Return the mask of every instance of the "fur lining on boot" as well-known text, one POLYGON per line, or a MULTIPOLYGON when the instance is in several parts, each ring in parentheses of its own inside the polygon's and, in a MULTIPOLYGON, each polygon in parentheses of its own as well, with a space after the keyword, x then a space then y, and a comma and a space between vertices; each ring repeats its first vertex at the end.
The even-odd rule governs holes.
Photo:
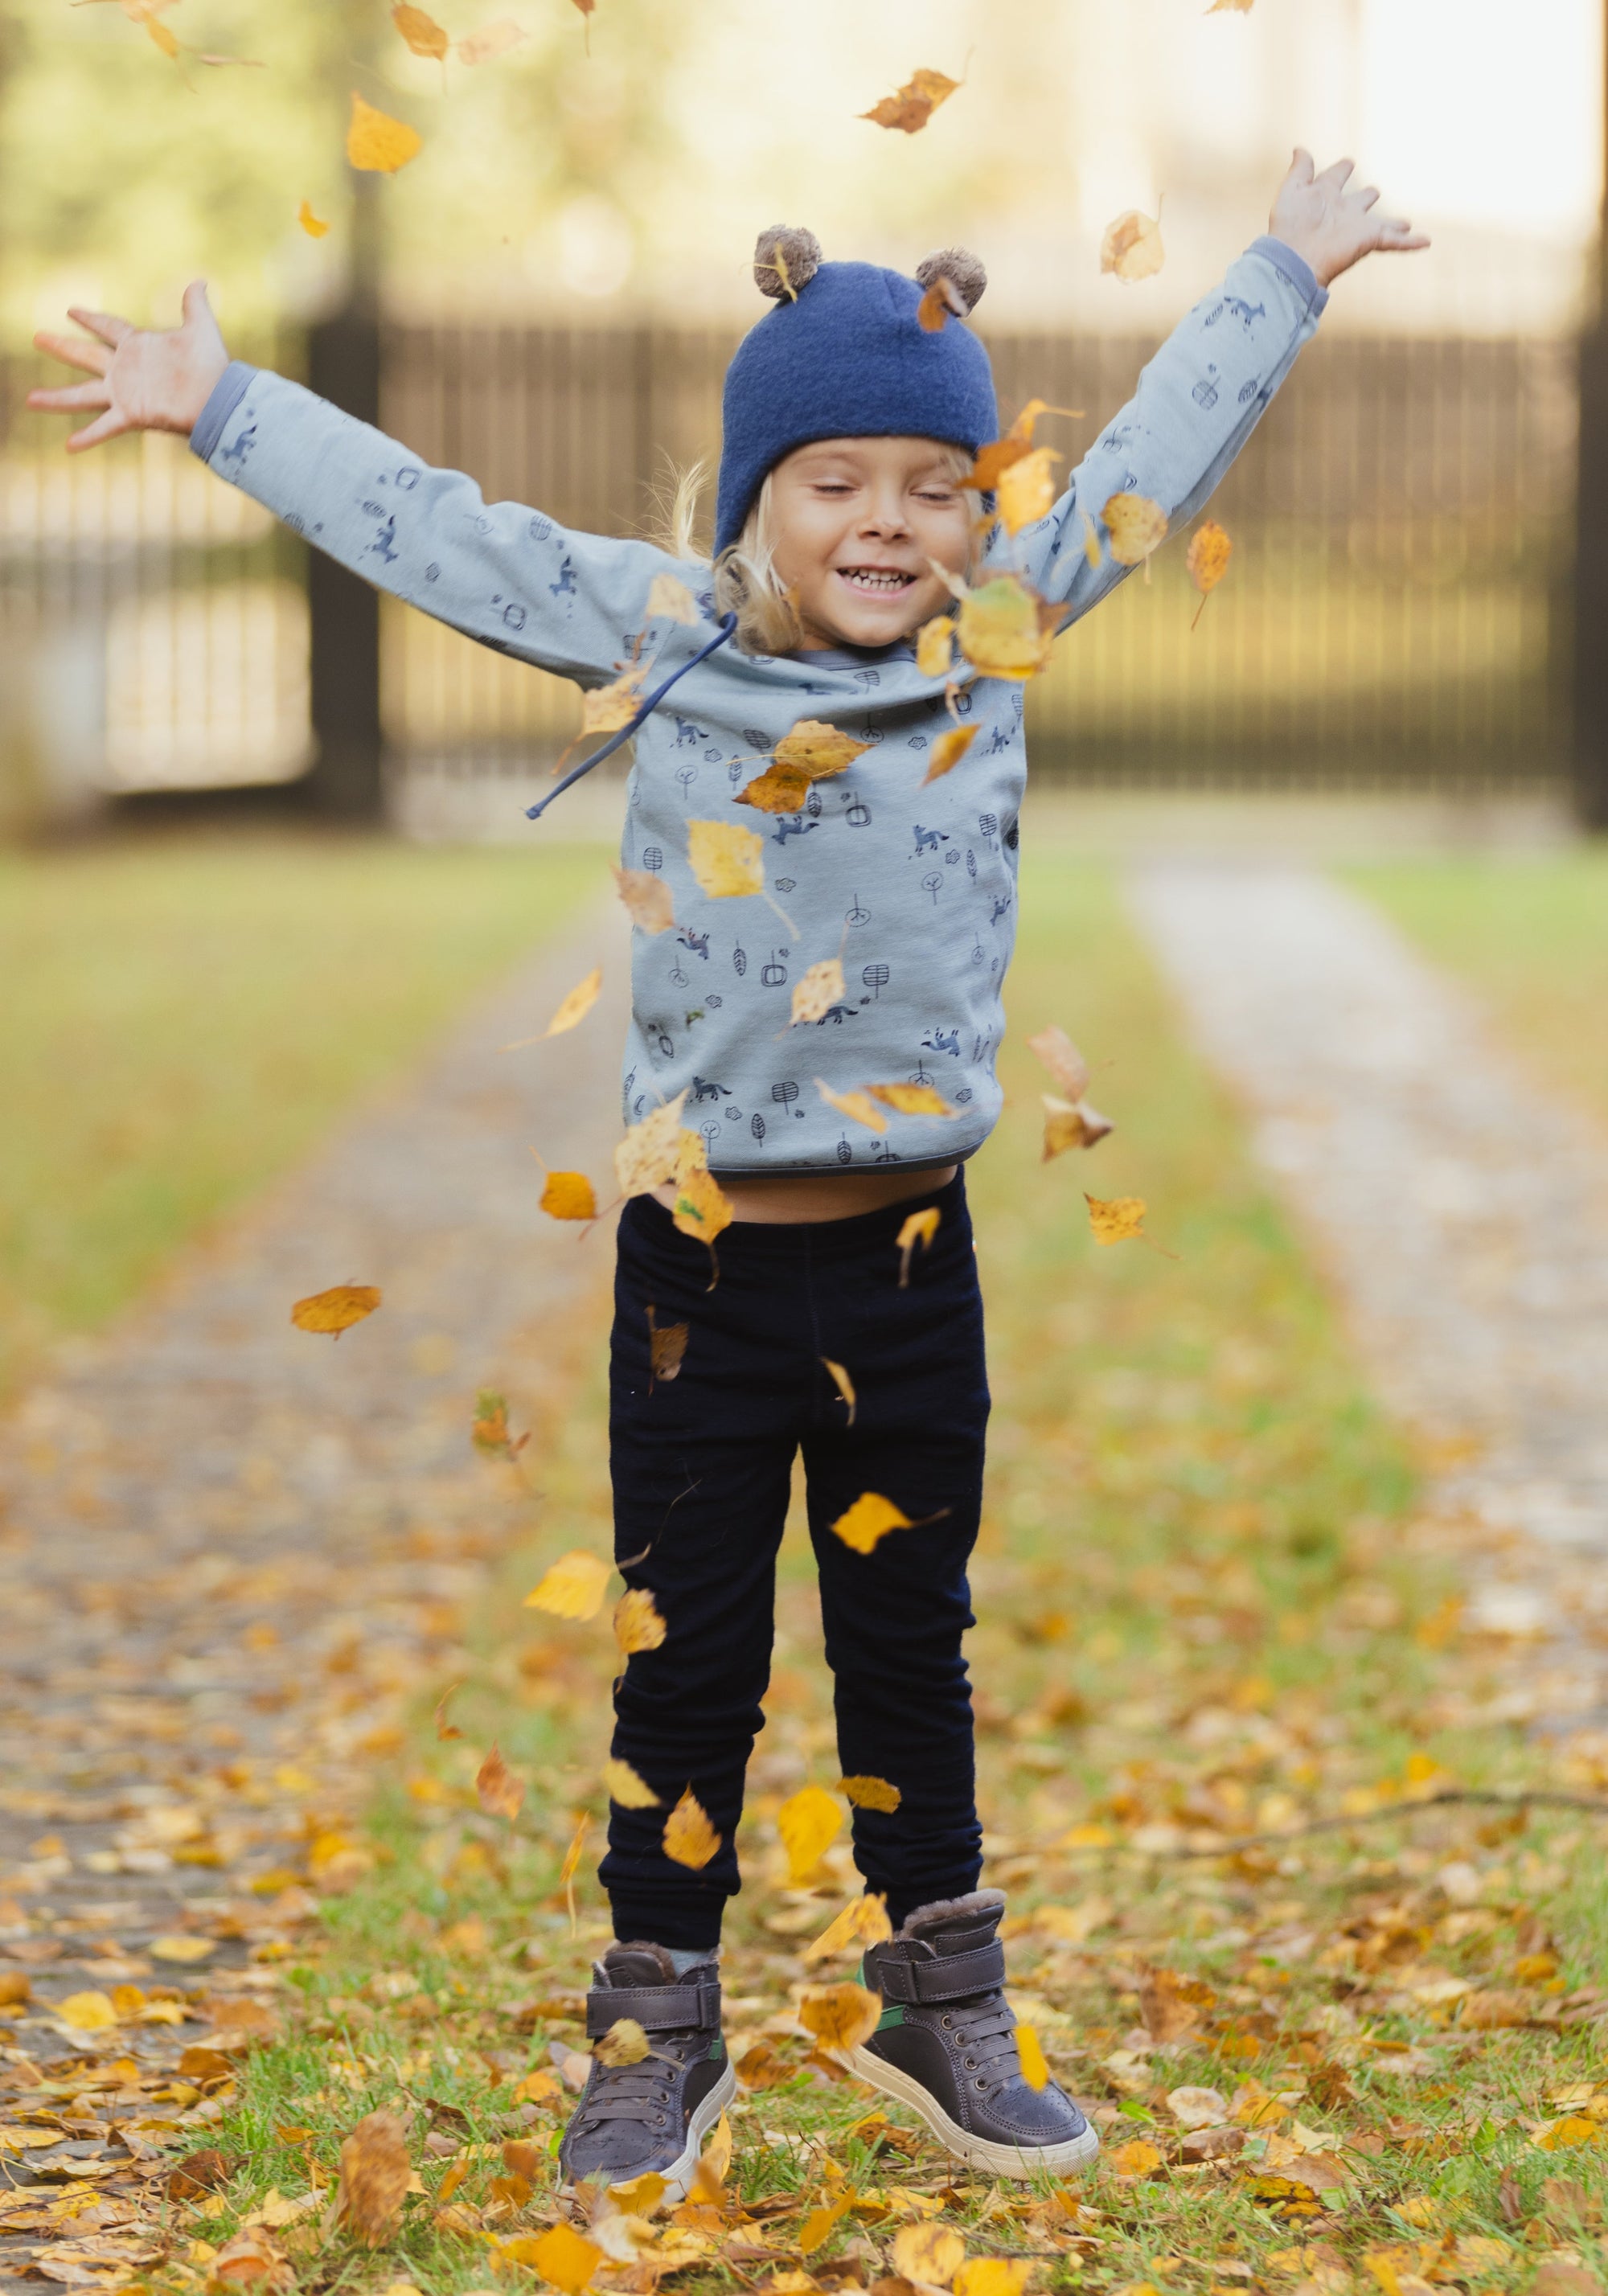
POLYGON ((610 1955, 615 1952, 628 1952, 649 1956, 656 1960, 668 1984, 678 1982, 677 1969, 669 1950, 654 1942, 644 1940, 615 1940, 607 1950, 610 1955))
POLYGON ((935 1922, 970 1915, 980 1917, 1002 1912, 1006 1902, 1004 1891, 989 1889, 976 1891, 955 1899, 933 1901, 914 1909, 895 1934, 896 1940, 905 1940, 917 1936, 920 1927, 935 1922))

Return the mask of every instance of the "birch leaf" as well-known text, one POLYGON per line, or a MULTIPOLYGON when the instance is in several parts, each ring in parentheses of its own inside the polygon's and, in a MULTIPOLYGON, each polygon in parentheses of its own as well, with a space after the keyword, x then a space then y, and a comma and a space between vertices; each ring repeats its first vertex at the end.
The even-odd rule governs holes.
POLYGON ((1047 1161, 1068 1150, 1091 1148, 1110 1134, 1114 1126, 1086 1103, 1072 1103, 1050 1094, 1041 1095, 1046 1114, 1041 1160, 1047 1161))
POLYGON ((595 969, 566 995, 554 1013, 544 1035, 549 1038, 575 1028, 595 1005, 602 987, 603 974, 600 967, 595 969))
POLYGON ((959 2234, 939 2223, 929 2222, 907 2225, 898 2231, 893 2243, 893 2259, 897 2271, 907 2280, 919 2280, 931 2286, 944 2287, 950 2283, 965 2259, 964 2243, 959 2234))
POLYGON ((549 1171, 537 1208, 557 1220, 590 1221, 597 1217, 597 1209, 595 1193, 589 1179, 582 1173, 549 1171))
POLYGON ((1032 1051, 1047 1070, 1058 1092, 1073 1103, 1081 1099, 1088 1086, 1090 1076, 1087 1062, 1059 1024, 1048 1024, 1026 1040, 1028 1048, 1032 1051))
POLYGON ((837 1788, 852 1805, 890 1814, 896 1812, 903 1800, 900 1790, 887 1780, 871 1775, 855 1775, 840 1778, 837 1788))
POLYGON ((655 576, 650 587, 646 609, 646 619, 667 619, 682 625, 692 626, 697 623, 699 617, 697 603, 686 585, 671 574, 661 572, 655 576))
POLYGON ((1158 504, 1144 496, 1123 492, 1109 497, 1100 513, 1109 533, 1112 555, 1121 565, 1137 565, 1159 545, 1168 533, 1168 518, 1158 504))
POLYGON ((882 2003, 880 1996, 857 1984, 847 1983, 806 1988, 799 2003, 798 2019, 823 2046, 843 2053, 866 2041, 881 2019, 882 2003))
POLYGON ((680 1146, 681 1116, 686 1097, 685 1089, 676 1099, 654 1110, 629 1129, 614 1152, 614 1168, 621 1192, 628 1197, 648 1193, 675 1177, 680 1146))
POLYGON ((351 99, 352 108, 346 144, 348 162, 357 171, 394 174, 415 157, 422 147, 422 138, 413 127, 372 106, 354 91, 351 99))
POLYGON ((1000 473, 996 489, 999 518, 1012 536, 1046 516, 1053 506, 1056 490, 1053 467, 1064 458, 1054 448, 1038 447, 1013 459, 1000 473))
POLYGON ((912 1258, 915 1245, 919 1242, 924 1250, 929 1248, 939 1225, 941 1216, 937 1207, 931 1206, 909 1215, 901 1226, 896 1242, 901 1256, 899 1288, 908 1288, 912 1258))
POLYGON ((698 1871, 709 1864, 720 1849, 721 1840, 689 1785, 671 1812, 663 1830, 662 1845, 666 1855, 675 1862, 698 1871))
POLYGON ((792 990, 790 1026, 820 1022, 834 1005, 843 1002, 847 993, 841 962, 835 958, 811 964, 795 983, 792 990))
POLYGON ((955 1118, 960 1113, 959 1109, 950 1104, 931 1086, 903 1083, 869 1085, 865 1089, 877 1100, 905 1114, 920 1114, 955 1118))
POLYGON ((615 1606, 612 1622, 616 1642, 624 1656, 661 1646, 666 1637, 666 1622, 657 1610, 651 1590, 629 1588, 615 1606))
POLYGON ((455 53, 462 64, 472 67, 495 60, 525 41, 529 37, 518 23, 510 18, 501 18, 455 43, 455 53))
POLYGON ((834 1918, 828 1927, 805 1948, 802 1956, 806 1964, 827 1958, 857 1946, 883 1942, 892 1935, 892 1926, 887 1912, 885 1898, 868 1893, 851 1899, 834 1918))
POLYGON ((888 1128, 887 1119, 870 1095, 865 1091, 835 1092, 817 1077, 814 1081, 824 1100, 840 1112, 880 1135, 885 1135, 888 1128))
POLYGON ((530 2245, 529 2262, 543 2279, 560 2291, 562 2296, 579 2296, 600 2265, 605 2261, 605 2251, 562 2222, 554 2225, 530 2245))
POLYGON ((349 1284, 335 1286, 295 1302, 291 1319, 295 1327, 313 1333, 331 1335, 335 1338, 378 1309, 382 1296, 379 1287, 349 1284))
POLYGON ((1134 283, 1160 273, 1165 259, 1158 220, 1132 209, 1117 217, 1103 234, 1100 256, 1102 274, 1114 275, 1122 283, 1134 283))
POLYGON ((775 815, 796 813, 802 808, 811 785, 810 777, 801 767, 773 763, 736 793, 734 801, 775 815))
POLYGON ((317 217, 308 201, 304 200, 299 204, 297 219, 299 226, 309 237, 319 239, 327 234, 330 228, 329 223, 317 217))
POLYGON ((661 877, 647 871, 617 867, 612 869, 619 896, 634 924, 652 936, 674 928, 676 922, 670 889, 661 877))
POLYGON ((894 1530, 914 1527, 914 1521, 889 1499, 875 1492, 863 1493, 844 1513, 831 1524, 832 1530, 851 1551, 868 1556, 884 1537, 894 1530))
POLYGON ((646 1312, 649 1325, 651 1360, 651 1382, 669 1383, 678 1376, 685 1358, 691 1328, 685 1322, 661 1326, 656 1323, 654 1306, 650 1302, 646 1312))
POLYGON ((848 1411, 847 1426, 853 1426, 856 1419, 857 1398, 852 1380, 845 1366, 832 1359, 822 1357, 820 1360, 830 1374, 848 1411))
POLYGON ((1086 1193, 1092 1231, 1095 1241, 1101 1244, 1111 1245, 1121 1241, 1142 1237, 1146 1206, 1144 1200, 1135 1197, 1101 1200, 1086 1193))
POLYGON ((644 2062, 651 2053, 647 2034, 638 2021, 628 2017, 618 2019, 593 2043, 591 2054, 600 2063, 611 2068, 630 2066, 644 2062))
POLYGON ((923 128, 933 113, 962 83, 930 69, 918 68, 894 96, 884 98, 862 116, 882 127, 914 134, 923 128))
POLYGON ((586 1620, 598 1615, 612 1567, 590 1551, 572 1550, 559 1557, 524 1601, 524 1607, 539 1610, 560 1618, 586 1620))
POLYGON ((688 863, 701 890, 710 898, 729 898, 757 894, 763 890, 763 841, 759 834, 736 824, 694 819, 688 824, 688 863))
POLYGON ((922 675, 930 677, 947 677, 951 668, 955 625, 951 616, 945 614, 935 617, 922 626, 917 635, 916 646, 917 668, 922 675))
POLYGON ((411 52, 416 55, 444 62, 450 45, 447 34, 429 14, 408 0, 398 0, 391 12, 393 24, 411 52))
POLYGON ((1049 2069, 1035 2029, 1030 2022, 1015 2026, 1014 2034, 1023 2080, 1034 2090, 1041 2090, 1049 2083, 1049 2069))
POLYGON ((602 1778, 611 1800, 622 1808, 637 1808, 661 1806, 660 1800, 630 1764, 619 1758, 610 1756, 602 1765, 602 1778))
POLYGON ((644 671, 638 668, 602 686, 582 693, 581 735, 619 731, 630 724, 641 704, 644 671))
POLYGON ((968 315, 966 307, 953 282, 940 274, 925 291, 917 307, 917 325, 925 332, 939 332, 951 316, 964 320, 968 315))
POLYGON ((1043 669, 1049 659, 1054 636, 1043 628, 1038 595, 1016 575, 1006 573, 964 593, 956 627, 958 644, 966 660, 983 675, 1024 680, 1043 669))
POLYGON ((974 724, 968 726, 953 728, 942 735, 934 745, 929 767, 923 783, 923 786, 947 775, 965 755, 976 739, 980 727, 974 724))
POLYGON ((1234 547, 1232 539, 1219 523, 1208 519, 1198 527, 1191 539, 1185 556, 1185 567, 1202 601, 1192 622, 1192 628, 1197 624, 1206 599, 1226 575, 1234 547))
POLYGON ((842 1825, 842 1812, 834 1798, 817 1786, 807 1786, 783 1802, 775 1818, 779 1833, 789 1859, 789 1884, 800 1887, 812 1874, 822 1856, 834 1841, 842 1825))
POLYGON ((400 2224, 403 2206, 413 2173, 404 2124, 396 2114, 382 2111, 369 2114, 357 2125, 340 2145, 337 2209, 339 2217, 367 2246, 377 2247, 390 2239, 400 2224))
POLYGON ((674 1225, 680 1232, 710 1243, 730 1225, 734 1217, 733 1204, 706 1168, 694 1168, 680 1177, 672 1213, 674 1225))
POLYGON ((505 1816, 511 1821, 517 1816, 524 1798, 525 1785, 508 1767, 495 1742, 477 1773, 475 1784, 480 1808, 487 1815, 505 1816))

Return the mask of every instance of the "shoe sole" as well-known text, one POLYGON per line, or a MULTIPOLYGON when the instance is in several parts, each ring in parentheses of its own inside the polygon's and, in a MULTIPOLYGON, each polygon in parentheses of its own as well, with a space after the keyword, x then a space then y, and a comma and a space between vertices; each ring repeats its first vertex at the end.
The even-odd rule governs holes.
MULTIPOLYGON (((681 2154, 667 2168, 651 2171, 643 2169, 612 2179, 609 2190, 633 2184, 642 2176, 650 2173, 664 2177, 666 2187, 661 2204, 684 2201, 691 2188, 705 2138, 736 2095, 737 2085, 734 2070, 728 2060, 721 2079, 694 2110, 688 2126, 687 2140, 681 2154)), ((567 2181, 561 2188, 562 2196, 572 2198, 578 2187, 567 2181)))
POLYGON ((1088 2126, 1081 2136, 1061 2144, 1033 2147, 1005 2145, 980 2138, 954 2121, 920 2082, 862 2046, 853 2049, 851 2061, 856 2074, 881 2091, 914 2109, 946 2149, 970 2166, 1008 2177, 1027 2177, 1043 2169, 1061 2172, 1086 2169, 1101 2150, 1098 2132, 1088 2126))

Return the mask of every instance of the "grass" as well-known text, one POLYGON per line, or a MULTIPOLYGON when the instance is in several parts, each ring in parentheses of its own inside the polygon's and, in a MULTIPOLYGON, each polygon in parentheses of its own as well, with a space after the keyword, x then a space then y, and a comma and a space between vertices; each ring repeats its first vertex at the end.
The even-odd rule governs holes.
MULTIPOLYGON (((747 2067, 724 2214, 684 2214, 671 2236, 704 2240, 679 2286, 854 2289, 886 2275, 898 2226, 936 2204, 974 2255, 1026 2259, 1036 2285, 1225 2296, 1229 2289, 1520 2290, 1546 2258, 1555 2272, 1603 2265, 1599 1994, 1605 1966, 1600 1820, 1414 1803, 1437 1788, 1601 1784, 1589 1748, 1527 1744, 1516 1725, 1490 1720, 1505 1652, 1461 1633, 1454 1589, 1414 1534, 1415 1463, 1364 1391, 1324 1294, 1248 1159, 1235 1116, 1191 1056, 1108 880, 1053 851, 1027 865, 1004 1124, 972 1171, 997 1409, 972 1637, 989 1880, 1008 1888, 1015 2005, 1106 2134, 1103 2161, 1079 2190, 956 2176, 917 2129, 810 2050, 792 2020, 800 1950, 856 1887, 841 1839, 808 1877, 789 1877, 775 1821, 784 1796, 837 1776, 807 1544, 794 1527, 784 1547, 776 1665, 742 1837, 748 1882, 727 1932, 727 2039, 747 2067), (1049 1019, 1066 1024, 1096 1063, 1095 1095, 1120 1128, 1092 1157, 1038 1162, 1038 1076, 1021 1038, 1049 1019), (1169 2095, 1185 2085, 1215 2090, 1235 2146, 1214 2165, 1187 2163, 1169 2095), (1143 1194, 1158 1250, 1092 1243, 1080 1192, 1143 1194), (1235 1852, 1223 1843, 1340 1811, 1351 1828, 1235 1852), (851 2192, 855 2205, 811 2248, 804 2212, 851 2192)), ((593 1882, 614 1651, 606 1620, 564 1623, 520 1608, 520 1597, 562 1550, 607 1547, 602 1276, 593 1305, 510 1383, 513 1426, 534 1431, 520 1460, 489 1464, 465 1553, 504 1540, 442 1675, 406 1691, 396 1764, 349 1782, 371 1816, 349 1881, 283 1964, 291 2030, 221 2088, 206 2137, 246 2162, 190 2219, 189 2283, 265 2194, 327 2187, 343 2133, 372 2109, 402 2114, 426 2188, 378 2254, 299 2219, 283 2236, 306 2285, 454 2292, 530 2284, 529 2244, 556 2215, 549 2167, 567 2104, 554 2063, 582 2043, 577 1998, 609 1923, 593 1882), (481 1814, 473 1776, 494 1738, 529 1789, 516 1824, 481 1814), (558 1867, 579 1814, 592 1819, 572 1927, 558 1867), (438 1737, 431 1712, 451 1676, 457 1740, 438 1737)), ((348 1650, 322 1698, 344 1713, 384 1679, 348 1650)), ((1553 2280, 1549 2296, 1587 2296, 1596 2282, 1553 2280)))
POLYGON ((1539 1078, 1598 1117, 1608 1117, 1608 1034, 1602 1019, 1608 1004, 1608 844, 1598 843, 1558 855, 1507 858, 1467 857, 1353 869, 1350 878, 1433 958, 1464 978, 1487 1004, 1506 1039, 1539 1078))
POLYGON ((6 1077, 6 1122, 0 1128, 0 1391, 13 1385, 53 1339, 95 1327, 148 1282, 176 1249, 308 1151, 352 1100, 419 1053, 469 994, 562 921, 599 882, 594 857, 584 851, 427 853, 357 840, 264 837, 259 841, 181 840, 0 857, 0 1073, 6 1077))

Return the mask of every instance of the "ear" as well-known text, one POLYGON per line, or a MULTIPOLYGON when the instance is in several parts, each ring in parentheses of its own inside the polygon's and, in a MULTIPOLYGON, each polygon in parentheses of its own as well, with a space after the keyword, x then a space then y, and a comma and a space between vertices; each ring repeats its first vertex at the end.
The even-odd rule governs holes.
POLYGON ((980 258, 963 248, 950 248, 931 253, 917 266, 915 276, 923 288, 931 289, 940 278, 947 281, 955 290, 968 316, 975 308, 987 287, 987 273, 980 258))
POLYGON ((761 292, 775 300, 796 300, 799 291, 813 278, 823 259, 821 246, 814 234, 806 228, 777 226, 760 232, 755 246, 754 279, 761 292))

